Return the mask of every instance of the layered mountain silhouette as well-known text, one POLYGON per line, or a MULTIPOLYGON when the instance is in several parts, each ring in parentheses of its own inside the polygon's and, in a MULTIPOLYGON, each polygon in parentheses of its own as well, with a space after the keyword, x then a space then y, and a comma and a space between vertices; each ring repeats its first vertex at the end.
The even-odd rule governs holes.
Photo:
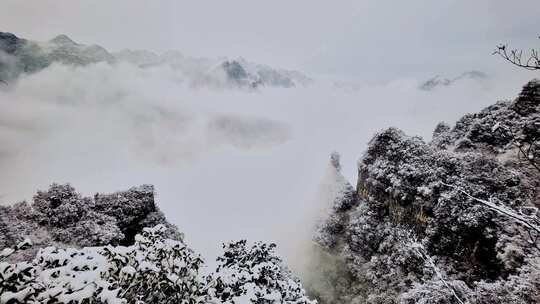
POLYGON ((125 50, 113 53, 98 45, 87 45, 78 43, 65 35, 60 35, 46 42, 38 42, 20 38, 11 33, 0 32, 0 82, 7 83, 17 78, 22 74, 35 73, 53 64, 59 64, 75 66, 84 66, 97 63, 120 64, 131 64, 141 68, 166 67, 179 74, 184 81, 191 86, 210 86, 232 88, 247 88, 274 87, 287 88, 307 85, 312 81, 300 72, 273 68, 265 65, 253 63, 241 58, 236 59, 218 58, 198 58, 184 55, 177 51, 169 51, 159 55, 148 50, 125 50))

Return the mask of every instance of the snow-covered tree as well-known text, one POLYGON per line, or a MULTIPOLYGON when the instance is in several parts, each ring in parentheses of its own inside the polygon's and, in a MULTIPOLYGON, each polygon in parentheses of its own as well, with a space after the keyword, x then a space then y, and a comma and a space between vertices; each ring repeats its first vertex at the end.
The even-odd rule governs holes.
MULTIPOLYGON (((135 236, 135 243, 130 246, 85 247, 81 249, 48 247, 41 249, 32 261, 12 263, 0 261, 0 304, 31 303, 105 303, 109 304, 174 303, 190 304, 251 302, 259 304, 268 303, 313 304, 307 297, 300 283, 285 266, 282 261, 274 252, 275 245, 258 243, 248 248, 245 241, 236 242, 224 246, 226 252, 218 259, 219 265, 215 272, 203 272, 204 260, 180 240, 165 239, 167 229, 162 224, 152 228, 144 228, 142 233, 135 236)), ((6 248, 0 252, 0 259, 6 258, 18 250, 23 250, 31 244, 27 240, 12 248, 6 248)))
POLYGON ((65 247, 78 247, 112 245, 133 245, 136 233, 142 233, 143 227, 152 227, 162 223, 167 229, 166 234, 167 238, 181 240, 182 236, 175 226, 168 223, 163 214, 157 207, 154 201, 154 190, 152 186, 145 185, 110 194, 97 194, 93 197, 82 197, 70 184, 52 184, 47 191, 38 191, 31 203, 23 202, 8 206, 0 206, 0 247, 10 247, 17 243, 23 236, 31 239, 35 245, 29 252, 21 251, 18 255, 33 255, 37 249, 53 245, 65 247))
POLYGON ((212 298, 205 286, 207 282, 199 270, 203 260, 181 241, 169 240, 163 237, 166 229, 162 224, 152 228, 145 228, 142 234, 138 235, 134 245, 126 247, 121 246, 89 247, 80 249, 48 247, 40 250, 33 261, 12 264, 0 262, 0 303, 172 303, 205 303, 212 298))
POLYGON ((222 256, 218 258, 219 264, 215 275, 219 278, 220 283, 228 287, 219 292, 220 295, 233 295, 233 299, 243 304, 247 301, 257 304, 275 304, 279 303, 304 304, 314 304, 315 302, 307 298, 304 290, 298 279, 294 277, 274 250, 276 246, 275 244, 255 243, 249 247, 244 239, 240 241, 223 244, 224 252, 222 256))

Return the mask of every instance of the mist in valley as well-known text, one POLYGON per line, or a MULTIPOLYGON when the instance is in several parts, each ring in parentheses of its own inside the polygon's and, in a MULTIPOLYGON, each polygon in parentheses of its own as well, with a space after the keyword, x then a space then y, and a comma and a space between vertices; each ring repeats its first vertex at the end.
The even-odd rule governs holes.
POLYGON ((515 88, 525 81, 525 76, 511 80, 492 77, 485 80, 469 80, 428 91, 418 90, 421 80, 401 79, 378 85, 345 86, 322 80, 305 87, 248 89, 192 88, 177 78, 175 72, 165 67, 142 69, 129 64, 112 65, 100 63, 85 67, 54 65, 35 74, 26 76, 0 90, 1 151, 1 199, 4 204, 30 199, 37 189, 46 189, 51 182, 70 183, 84 194, 91 195, 95 192, 111 192, 141 184, 155 184, 158 205, 172 222, 185 232, 189 243, 210 257, 218 251, 220 242, 237 239, 276 241, 282 254, 293 258, 301 241, 310 240, 318 214, 327 208, 317 197, 332 151, 341 153, 344 176, 352 183, 356 182, 356 163, 373 135, 388 126, 398 127, 412 135, 420 135, 429 140, 435 125, 441 121, 452 123, 464 113, 476 111, 498 100, 516 96, 515 88))
MULTIPOLYGON (((186 242, 212 265, 224 242, 243 239, 276 243, 278 251, 294 272, 307 282, 311 281, 310 261, 315 230, 332 212, 336 172, 330 156, 339 154, 343 179, 356 187, 360 160, 373 136, 392 126, 429 143, 436 125, 442 121, 452 125, 466 113, 476 113, 495 102, 515 100, 524 84, 538 75, 533 71, 520 71, 492 54, 497 44, 509 42, 518 49, 536 43, 538 24, 533 10, 524 10, 517 20, 502 1, 446 1, 435 3, 421 0, 400 4, 383 1, 345 1, 338 3, 315 3, 308 1, 257 3, 242 0, 225 3, 202 4, 183 1, 42 1, 33 5, 14 0, 5 0, 0 6, 1 32, 10 32, 31 42, 21 55, 0 50, 0 205, 8 206, 21 201, 31 201, 37 190, 45 190, 53 183, 69 183, 85 196, 118 191, 145 184, 155 185, 156 205, 185 235, 186 242), (20 69, 23 56, 38 58, 20 69)), ((329 251, 326 268, 339 267, 343 257, 329 251)), ((524 8, 536 5, 534 0, 521 1, 524 8)))

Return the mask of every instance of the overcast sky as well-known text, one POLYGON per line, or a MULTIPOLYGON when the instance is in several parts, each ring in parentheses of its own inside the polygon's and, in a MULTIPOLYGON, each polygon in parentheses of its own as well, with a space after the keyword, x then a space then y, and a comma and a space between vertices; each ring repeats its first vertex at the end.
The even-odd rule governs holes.
POLYGON ((160 51, 174 48, 192 56, 242 56, 251 60, 283 67, 299 69, 311 73, 363 80, 388 80, 400 77, 424 77, 435 74, 452 75, 466 70, 477 69, 489 72, 497 68, 501 62, 489 54, 497 43, 510 42, 517 46, 538 46, 540 2, 536 0, 503 1, 499 0, 436 0, 387 1, 383 0, 343 0, 339 1, 287 0, 259 1, 247 0, 207 1, 154 0, 150 1, 128 0, 115 1, 103 0, 45 0, 35 1, 3 0, 0 16, 3 31, 9 31, 30 39, 47 40, 63 32, 81 43, 97 43, 109 49, 138 48, 160 51))

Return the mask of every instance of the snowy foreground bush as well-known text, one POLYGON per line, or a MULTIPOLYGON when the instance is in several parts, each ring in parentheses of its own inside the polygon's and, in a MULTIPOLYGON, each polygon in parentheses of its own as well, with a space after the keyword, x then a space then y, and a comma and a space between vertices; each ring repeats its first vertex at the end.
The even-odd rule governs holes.
POLYGON ((35 258, 29 262, 10 263, 2 260, 7 258, 18 250, 23 250, 32 244, 27 240, 11 248, 7 248, 0 252, 0 303, 135 303, 279 303, 295 303, 302 304, 315 303, 307 298, 301 284, 287 269, 274 251, 274 244, 257 243, 250 247, 243 241, 225 244, 223 255, 218 258, 218 265, 215 272, 205 273, 204 261, 181 241, 165 239, 166 227, 161 224, 152 228, 146 228, 135 237, 135 243, 130 246, 85 247, 81 249, 48 247, 40 249, 35 258))

